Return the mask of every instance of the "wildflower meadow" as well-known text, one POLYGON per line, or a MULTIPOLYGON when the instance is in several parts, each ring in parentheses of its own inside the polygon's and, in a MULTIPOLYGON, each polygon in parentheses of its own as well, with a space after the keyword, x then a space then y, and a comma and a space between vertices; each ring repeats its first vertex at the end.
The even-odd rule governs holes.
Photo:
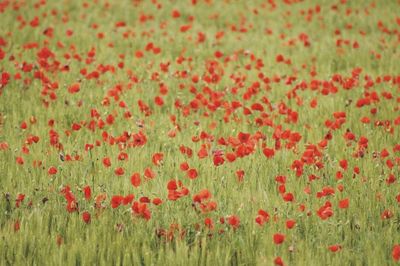
POLYGON ((400 261, 400 0, 70 0, 0 0, 0 265, 397 265, 400 261))

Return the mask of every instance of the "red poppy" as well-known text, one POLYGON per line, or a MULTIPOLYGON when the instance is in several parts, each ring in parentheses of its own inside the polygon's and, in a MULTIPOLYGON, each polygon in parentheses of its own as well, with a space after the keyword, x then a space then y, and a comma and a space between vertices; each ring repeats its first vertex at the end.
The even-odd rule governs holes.
POLYGON ((27 124, 25 121, 21 123, 20 128, 24 130, 27 129, 27 124))
POLYGON ((247 143, 249 140, 251 135, 248 133, 239 132, 238 137, 239 141, 242 143, 247 143))
POLYGON ((74 94, 80 91, 80 83, 75 83, 73 84, 68 88, 68 92, 72 94, 74 94))
POLYGON ((92 199, 91 198, 91 190, 90 186, 85 186, 83 189, 85 199, 88 200, 92 199))
POLYGON ((332 245, 328 247, 330 251, 335 252, 340 251, 342 249, 341 245, 332 245))
POLYGON ((163 201, 159 198, 154 198, 152 201, 153 204, 157 206, 162 204, 163 201))
POLYGON ((237 178, 238 182, 243 182, 244 177, 245 173, 244 170, 237 170, 236 173, 237 178))
POLYGON ((88 211, 84 211, 82 214, 82 218, 85 223, 88 224, 91 222, 91 216, 89 212, 88 211))
POLYGON ((144 218, 145 220, 149 220, 151 217, 151 213, 149 209, 148 208, 146 203, 142 203, 137 201, 135 201, 132 206, 131 208, 133 213, 138 216, 144 218))
POLYGON ((19 193, 17 196, 16 202, 15 206, 16 204, 16 208, 19 208, 21 203, 23 202, 25 198, 25 194, 23 194, 19 193))
POLYGON ((123 168, 121 167, 117 167, 119 168, 116 168, 114 172, 116 174, 114 175, 120 176, 124 175, 125 172, 123 168))
POLYGON ((278 256, 278 258, 277 256, 274 260, 274 264, 280 266, 284 266, 285 265, 281 257, 278 256))
POLYGON ((340 200, 339 203, 339 208, 344 209, 349 207, 349 200, 347 197, 346 199, 340 200))
POLYGON ((291 193, 284 193, 282 197, 284 201, 289 202, 295 201, 294 200, 294 195, 291 193))
POLYGON ((197 170, 193 168, 191 170, 190 168, 187 172, 187 176, 191 179, 196 179, 198 176, 197 170))
POLYGON ((7 142, 0 142, 0 150, 3 150, 4 151, 9 149, 9 146, 7 142))
POLYGON ((134 173, 131 177, 131 184, 135 187, 139 187, 141 183, 141 181, 140 174, 138 173, 134 173))
POLYGON ((172 17, 175 18, 179 18, 181 15, 179 11, 175 9, 172 11, 172 17))
POLYGON ((326 201, 324 205, 317 211, 317 215, 323 220, 327 219, 333 215, 334 214, 332 208, 331 209, 332 205, 329 201, 326 201))
POLYGON ((58 172, 56 167, 53 166, 48 169, 48 174, 50 175, 54 175, 58 172))
POLYGON ((219 166, 223 164, 224 164, 225 160, 223 157, 224 156, 214 156, 213 158, 213 162, 215 166, 219 166))
POLYGON ((285 235, 280 233, 277 233, 273 235, 273 240, 275 244, 279 245, 283 243, 285 239, 285 235))
POLYGON ((214 224, 212 219, 208 217, 206 219, 205 217, 204 223, 207 228, 211 230, 214 228, 214 224))
POLYGON ((400 244, 397 244, 393 246, 392 253, 392 257, 396 262, 400 261, 400 244))
POLYGON ((120 152, 122 153, 119 153, 118 158, 118 160, 123 161, 128 159, 128 154, 124 152, 120 152))
POLYGON ((289 229, 291 229, 295 226, 296 222, 295 220, 290 220, 290 219, 286 221, 286 227, 289 229))
POLYGON ((386 182, 388 185, 392 184, 396 182, 396 178, 394 174, 390 173, 392 174, 389 174, 389 176, 386 180, 386 182))
POLYGON ((189 164, 186 162, 184 162, 180 164, 180 169, 183 171, 187 171, 189 168, 189 164))
POLYGON ((14 227, 14 232, 16 232, 20 230, 20 221, 18 220, 17 219, 14 223, 13 229, 14 227))
POLYGON ((150 203, 150 199, 148 197, 144 196, 139 198, 139 202, 144 203, 150 203))
POLYGON ((393 218, 393 212, 387 209, 383 211, 381 215, 381 219, 383 220, 390 219, 392 216, 393 218))
POLYGON ((342 160, 339 162, 340 166, 343 170, 347 170, 348 165, 347 160, 343 159, 345 160, 342 160))
POLYGON ((122 203, 124 199, 124 197, 120 195, 114 195, 113 197, 112 195, 111 202, 111 206, 113 209, 119 207, 122 203))
POLYGON ((122 204, 125 205, 132 203, 133 200, 135 196, 132 194, 128 194, 130 195, 125 196, 122 201, 122 204))
POLYGON ((237 229, 240 225, 240 221, 239 217, 235 215, 232 215, 228 217, 228 224, 232 226, 233 229, 237 229))
POLYGON ((264 148, 263 150, 263 154, 268 158, 272 158, 273 157, 275 153, 273 149, 268 148, 264 148))
POLYGON ((151 168, 147 167, 144 172, 144 176, 149 179, 152 179, 156 177, 156 174, 151 168))
POLYGON ((270 217, 270 215, 265 211, 260 209, 258 212, 258 215, 255 220, 257 224, 259 224, 261 226, 265 223, 269 221, 270 217))
POLYGON ((106 158, 103 158, 102 162, 105 167, 110 167, 111 165, 111 161, 109 157, 104 157, 106 158))
POLYGON ((16 163, 20 165, 23 165, 24 163, 24 159, 21 157, 16 157, 16 163))
POLYGON ((155 153, 154 155, 153 153, 152 160, 153 164, 156 166, 157 166, 161 165, 163 160, 164 154, 162 153, 155 153))

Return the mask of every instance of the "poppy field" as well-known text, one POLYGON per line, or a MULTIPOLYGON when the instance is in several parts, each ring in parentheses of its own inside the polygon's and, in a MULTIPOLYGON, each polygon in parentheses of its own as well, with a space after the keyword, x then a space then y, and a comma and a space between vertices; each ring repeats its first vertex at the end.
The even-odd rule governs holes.
POLYGON ((251 0, 88 0, 84 1, 50 0, 0 0, 0 265, 394 265, 400 262, 400 0, 395 0, 251 0))

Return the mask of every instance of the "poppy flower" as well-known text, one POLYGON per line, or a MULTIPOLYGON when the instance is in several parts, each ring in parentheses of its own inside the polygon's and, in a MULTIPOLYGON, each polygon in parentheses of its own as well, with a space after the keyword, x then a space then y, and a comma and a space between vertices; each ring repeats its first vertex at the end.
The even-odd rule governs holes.
POLYGON ((283 243, 285 239, 285 235, 280 233, 277 233, 273 235, 273 240, 276 245, 279 245, 283 243))
POLYGON ((20 165, 23 165, 24 163, 24 159, 21 157, 16 157, 16 163, 20 165))
POLYGON ((48 169, 48 174, 50 175, 54 175, 58 172, 56 167, 52 166, 48 169))
POLYGON ((102 159, 102 162, 105 167, 110 167, 111 165, 111 161, 109 157, 106 157, 102 159))
POLYGON ((346 199, 340 200, 339 203, 339 208, 344 209, 349 207, 349 200, 347 197, 346 199))
POLYGON ((3 150, 4 151, 9 149, 9 146, 7 142, 0 142, 0 150, 3 150))
POLYGON ((114 195, 113 197, 112 195, 111 202, 111 207, 114 209, 120 206, 122 203, 124 199, 124 197, 120 195, 114 195))
POLYGON ((156 174, 151 168, 147 167, 144 172, 144 176, 149 179, 152 179, 156 177, 156 174))
POLYGON ((273 149, 268 148, 264 148, 263 150, 263 154, 268 158, 272 158, 273 157, 275 153, 273 149))
POLYGON ((163 201, 159 198, 154 198, 152 201, 153 204, 157 206, 162 204, 163 201))
POLYGON ((225 155, 227 160, 229 161, 227 162, 233 162, 236 160, 236 156, 235 153, 229 152, 228 151, 225 155))
POLYGON ((290 219, 286 221, 286 227, 289 229, 291 229, 295 226, 296 222, 295 220, 290 220, 290 219))
POLYGON ((238 182, 243 182, 244 177, 245 173, 244 170, 237 170, 236 173, 236 175, 238 182))
POLYGON ((203 189, 193 196, 193 201, 196 202, 201 203, 205 200, 207 200, 211 198, 212 196, 208 189, 203 189))
POLYGON ((265 223, 269 221, 270 217, 270 215, 265 211, 260 209, 258 212, 258 214, 255 220, 257 224, 259 224, 261 226, 265 223))
POLYGON ((124 152, 120 152, 122 153, 119 153, 118 158, 118 160, 123 161, 128 159, 128 154, 124 152))
POLYGON ((397 262, 400 261, 400 244, 397 244, 393 246, 392 252, 392 256, 393 260, 397 262))
POLYGON ((278 266, 284 266, 285 265, 281 257, 278 256, 278 258, 277 256, 274 260, 274 264, 278 266))
POLYGON ((327 201, 326 201, 324 205, 317 211, 317 215, 323 220, 325 220, 331 217, 334 213, 331 207, 333 207, 332 206, 331 202, 327 201))
POLYGON ((340 251, 342 249, 341 245, 332 245, 328 247, 330 251, 335 252, 340 251))
POLYGON ((214 156, 213 158, 213 162, 215 166, 219 166, 223 164, 224 164, 225 160, 222 156, 214 156))
POLYGON ((149 209, 148 208, 146 203, 142 203, 137 201, 135 201, 132 206, 131 208, 133 213, 134 214, 145 219, 145 220, 149 220, 151 217, 151 213, 149 209))
POLYGON ((14 232, 16 232, 20 230, 20 221, 18 220, 17 219, 14 223, 13 229, 14 227, 14 232))
POLYGON ((154 155, 153 153, 152 159, 152 163, 156 166, 157 166, 161 165, 164 155, 163 153, 155 153, 154 155))
POLYGON ((150 199, 148 197, 144 196, 139 198, 139 202, 144 203, 150 203, 150 199))
POLYGON ((207 228, 211 230, 214 228, 214 224, 212 219, 208 217, 206 219, 205 217, 204 223, 207 228))
POLYGON ((122 201, 122 204, 125 205, 132 203, 132 202, 135 197, 133 194, 128 194, 130 195, 125 196, 122 201))
POLYGON ((289 202, 295 201, 294 200, 294 195, 291 193, 285 193, 283 196, 284 201, 289 202))
POLYGON ((88 211, 84 211, 82 214, 82 218, 85 223, 88 224, 91 222, 91 216, 89 212, 88 211))
POLYGON ((228 223, 231 227, 232 226, 233 229, 237 229, 240 225, 240 221, 239 217, 235 215, 232 215, 228 217, 228 223))
POLYGON ((19 193, 17 196, 16 202, 15 206, 16 204, 16 208, 19 208, 21 203, 23 202, 25 198, 25 194, 23 194, 19 193))
POLYGON ((27 129, 27 124, 25 121, 21 123, 20 128, 24 130, 27 129))
POLYGON ((83 189, 85 199, 88 200, 92 199, 91 198, 91 190, 90 186, 85 186, 83 189))
POLYGON ((388 185, 392 184, 396 182, 396 179, 394 174, 389 174, 389 176, 386 180, 386 182, 388 185))
POLYGON ((347 170, 348 164, 347 160, 343 159, 345 160, 342 160, 339 162, 340 166, 343 170, 347 170))
POLYGON ((179 18, 181 15, 179 11, 175 9, 171 12, 173 13, 171 14, 173 18, 179 18))
POLYGON ((180 164, 180 168, 182 171, 186 171, 189 170, 189 164, 186 162, 184 162, 180 164))
POLYGON ((131 177, 131 184, 135 187, 139 187, 141 183, 141 181, 140 174, 138 173, 134 173, 131 177))
POLYGON ((125 172, 123 168, 121 167, 119 167, 114 170, 115 175, 120 176, 124 175, 125 172))
POLYGON ((178 187, 176 180, 170 180, 167 185, 167 189, 170 190, 176 190, 178 187))
POLYGON ((394 216, 393 212, 387 209, 383 211, 381 215, 381 219, 384 220, 389 219, 394 216))
POLYGON ((72 84, 68 89, 68 91, 70 94, 74 94, 80 91, 80 83, 76 83, 72 84))
POLYGON ((191 179, 196 179, 198 177, 198 173, 196 169, 192 168, 193 169, 189 169, 187 172, 187 176, 191 179))
POLYGON ((250 138, 251 135, 248 133, 239 132, 238 135, 238 139, 239 139, 241 143, 247 143, 250 138))

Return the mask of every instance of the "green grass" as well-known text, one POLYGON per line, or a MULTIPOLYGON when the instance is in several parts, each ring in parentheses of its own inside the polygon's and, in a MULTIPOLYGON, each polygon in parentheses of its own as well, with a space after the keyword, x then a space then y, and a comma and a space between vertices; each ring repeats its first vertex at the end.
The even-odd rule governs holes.
POLYGON ((6 54, 0 62, 0 74, 9 73, 12 78, 0 90, 0 143, 8 143, 9 149, 0 150, 0 265, 273 265, 276 257, 280 256, 286 265, 390 265, 395 263, 392 254, 393 246, 400 243, 399 188, 398 180, 389 185, 385 181, 391 173, 399 180, 399 152, 393 148, 400 143, 399 124, 400 108, 400 69, 398 1, 360 1, 306 1, 290 5, 278 0, 274 9, 267 1, 199 1, 195 6, 189 1, 160 1, 161 9, 151 1, 109 1, 88 1, 86 9, 83 1, 49 1, 38 9, 29 0, 15 11, 11 2, 0 14, 0 35, 7 43, 0 48, 6 54), (255 141, 252 154, 218 166, 213 165, 212 150, 235 151, 232 147, 219 144, 218 139, 236 138, 241 131, 253 135, 260 131, 266 138, 255 141), (334 112, 346 112, 346 121, 338 130, 331 130, 332 138, 318 160, 325 166, 305 165, 301 177, 291 168, 293 161, 300 160, 307 144, 318 145, 330 131, 325 125, 326 120, 334 120, 334 112), (131 213, 131 204, 112 209, 110 204, 111 196, 134 194, 136 202, 141 196, 163 199, 162 205, 147 204, 152 214, 148 221, 131 213), (285 149, 286 139, 272 158, 265 158, 263 147, 275 148, 273 134, 280 124, 283 130, 297 132, 303 137, 292 149, 285 149), (103 131, 114 137, 142 131, 147 137, 146 145, 139 147, 123 147, 103 140, 103 131), (349 81, 355 68, 363 69, 356 84, 348 91, 338 82, 332 82, 338 92, 324 95, 321 88, 337 74, 349 81), (203 189, 208 189, 217 205, 215 212, 203 213, 193 208, 193 196, 203 189), (172 179, 180 180, 190 193, 176 201, 168 200, 167 183, 172 179), (92 120, 91 109, 96 109, 104 122, 109 114, 115 115, 115 123, 91 131, 86 127, 92 120), (77 211, 70 213, 66 210, 67 202, 60 191, 69 184, 79 206, 77 211), (294 194, 294 202, 284 202, 274 178, 279 175, 286 176, 286 191, 294 194), (78 161, 60 160, 60 150, 50 144, 50 128, 58 133, 63 155, 80 156, 78 161), (255 103, 261 103, 266 111, 245 115, 242 108, 228 110, 234 100, 249 108, 255 103), (101 65, 115 68, 96 79, 89 79, 79 72, 86 67, 88 75, 101 65), (55 70, 40 63, 37 53, 45 46, 55 55, 46 62, 57 65, 55 70), (323 221, 316 213, 328 200, 332 203, 333 216, 323 221), (359 108, 356 101, 375 91, 381 100, 359 108), (286 122, 287 116, 278 112, 281 104, 298 113, 298 122, 286 122), (354 158, 360 136, 368 137, 368 146, 363 157, 354 158), (184 162, 198 171, 198 178, 191 180, 179 167, 184 162), (236 229, 218 220, 233 215, 239 216, 240 226, 236 229), (271 218, 262 227, 255 222, 259 209, 267 211, 271 218), (219 82, 206 82, 211 61, 216 61, 213 73, 220 73, 219 82), (134 172, 140 173, 143 182, 136 189, 129 179, 134 172), (152 155, 158 152, 164 153, 163 165, 153 166, 152 155), (316 193, 329 186, 335 189, 334 195, 318 198, 316 193), (137 107, 140 99, 151 108, 152 114, 147 116, 137 107), (95 208, 95 199, 100 193, 107 196, 102 209, 95 208), (343 136, 349 129, 357 139, 348 147, 343 136), (285 234, 285 241, 280 245, 274 244, 273 235, 279 232, 285 234), (85 200, 82 190, 88 184, 92 190, 92 200, 85 200), (151 42, 162 50, 156 55, 144 49, 151 42), (197 153, 206 144, 210 156, 200 160, 197 153), (157 174, 149 181, 142 174, 148 166, 157 174), (74 95, 67 92, 72 83, 80 83, 80 91, 74 95), (302 81, 308 88, 296 90, 297 98, 287 96, 302 81), (348 197, 351 203, 347 209, 340 209, 337 202, 348 197), (256 81, 260 85, 248 100, 244 96, 256 81), (179 152, 182 145, 193 150, 192 158, 179 152), (173 238, 159 237, 160 229, 171 230, 173 238), (209 140, 192 141, 203 132, 213 136, 209 140), (258 118, 272 120, 273 126, 256 124, 258 118), (91 213, 91 221, 88 225, 81 219, 84 211, 91 213), (302 33, 307 35, 311 46, 305 46, 298 36, 302 33), (287 229, 284 222, 293 218, 296 222, 294 229, 287 229), (209 230, 204 223, 205 218, 212 218, 215 227, 209 230), (96 50, 92 63, 85 62, 90 49, 96 50), (106 169, 101 162, 104 157, 110 157, 112 166, 106 169), (15 207, 18 193, 26 195, 20 207, 15 207), (21 69, 24 62, 33 65, 33 70, 25 73, 21 69), (39 136, 39 143, 26 144, 27 137, 39 136), (280 54, 292 64, 277 63, 276 58, 280 54), (348 170, 339 168, 339 160, 348 160, 348 170), (164 105, 159 107, 154 101, 155 96, 163 97, 164 105), (236 173, 239 169, 245 172, 243 182, 239 182, 236 173), (28 24, 36 15, 40 24, 33 28, 28 24), (160 95, 160 83, 169 87, 166 95, 160 95), (394 215, 387 220, 380 217, 386 209, 394 215), (128 160, 118 161, 120 151, 128 153, 128 160), (49 27, 54 29, 53 38, 42 34, 49 27), (390 155, 382 160, 378 153, 386 148, 390 155), (337 39, 349 40, 350 44, 337 47, 337 39), (205 42, 197 43, 198 32, 205 33, 205 42), (49 82, 33 77, 40 70, 49 82), (322 83, 316 91, 310 88, 313 80, 322 83), (332 245, 341 245, 339 252, 332 252, 327 248, 332 245), (113 172, 119 166, 126 172, 120 177, 113 172), (22 16, 28 25, 21 28, 17 16, 22 16), (189 23, 192 29, 181 33, 180 27, 189 23), (181 17, 173 19, 170 12, 180 10, 181 17), (134 57, 137 50, 145 52, 143 59, 134 57), (160 64, 170 63, 168 71, 161 71, 160 64), (365 124, 360 122, 361 117, 370 117, 371 123, 365 124), (75 123, 83 125, 78 132, 70 128, 75 123), (154 17, 146 22, 139 22, 142 15, 154 17), (57 167, 57 174, 50 176, 47 169, 57 167), (35 42, 38 48, 25 49, 26 44, 35 42), (319 102, 315 109, 309 106, 312 98, 319 102), (19 155, 25 160, 22 166, 15 162, 19 155), (343 180, 336 179, 337 170, 343 172, 343 180), (96 145, 89 151, 84 150, 86 143, 96 145), (385 163, 389 159, 395 164, 391 170, 385 163), (271 111, 263 101, 266 97, 272 105, 271 111), (355 166, 360 167, 360 174, 352 175, 355 166), (126 27, 114 27, 120 21, 125 21, 126 27), (217 50, 224 54, 219 60, 214 55, 217 50), (375 82, 366 88, 367 76, 375 82), (309 182, 311 173, 321 178, 309 182), (257 69, 256 59, 262 60, 263 66, 257 69), (50 100, 50 92, 56 93, 57 100, 50 100), (49 89, 51 83, 58 83, 58 89, 49 89), (170 121, 170 115, 176 116, 176 126, 170 121), (192 82, 193 75, 199 76, 199 83, 192 82), (312 8, 313 14, 308 22, 306 16, 312 8), (389 122, 391 128, 375 124, 389 122), (182 108, 175 107, 177 99, 183 104, 182 108), (175 138, 168 135, 173 129, 177 132, 175 138), (67 37, 66 30, 73 30, 73 36, 67 37), (271 81, 265 84, 259 73, 271 81), (216 39, 217 32, 224 32, 223 37, 216 39), (25 121, 28 127, 24 130, 19 126, 25 121), (392 99, 384 99, 387 92, 392 94, 392 99), (47 123, 52 119, 56 122, 52 128, 47 123), (295 78, 291 85, 285 81, 291 77, 295 78), (42 166, 34 166, 34 161, 42 161, 42 166), (20 224, 19 230, 13 229, 17 220, 20 224), (385 76, 390 76, 391 82, 383 82, 385 76), (29 148, 29 154, 23 153, 23 146, 29 148), (126 103, 125 109, 119 106, 121 100, 126 103), (126 110, 133 115, 124 119, 126 110), (351 48, 356 40, 360 48, 351 48), (117 86, 122 88, 114 99, 117 86), (67 64, 70 71, 60 71, 67 64), (181 76, 182 71, 187 71, 187 78, 181 76), (105 38, 98 38, 98 33, 104 33, 105 38), (22 79, 13 78, 19 72, 22 79), (338 28, 342 35, 334 35, 338 28), (287 45, 292 38, 295 45, 287 45), (124 69, 117 67, 124 61, 124 69), (73 59, 78 54, 83 60, 73 59), (298 210, 303 203, 305 211, 298 210), (223 120, 230 110, 229 119, 223 120), (379 22, 389 30, 383 30, 379 22))

